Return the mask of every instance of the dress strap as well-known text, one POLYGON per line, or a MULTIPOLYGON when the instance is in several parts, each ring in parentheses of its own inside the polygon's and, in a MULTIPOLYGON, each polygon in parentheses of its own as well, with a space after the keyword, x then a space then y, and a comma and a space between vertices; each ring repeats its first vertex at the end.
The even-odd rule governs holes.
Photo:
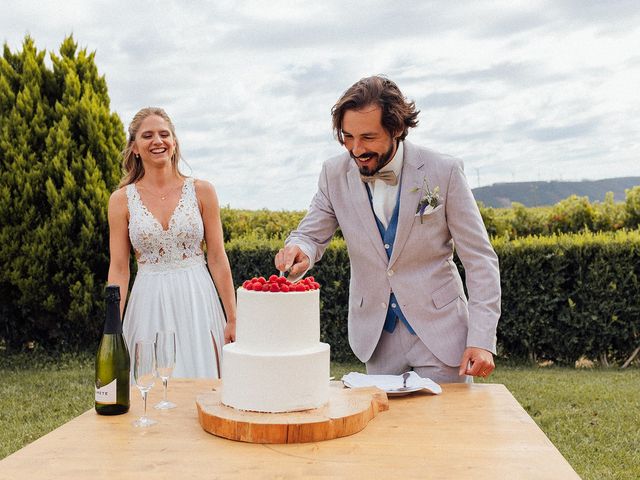
POLYGON ((143 205, 136 186, 133 183, 126 186, 127 204, 129 212, 130 217, 138 213, 142 210, 143 205))
POLYGON ((195 179, 192 177, 187 177, 185 180, 186 187, 185 192, 186 199, 197 206, 197 197, 195 189, 195 179))

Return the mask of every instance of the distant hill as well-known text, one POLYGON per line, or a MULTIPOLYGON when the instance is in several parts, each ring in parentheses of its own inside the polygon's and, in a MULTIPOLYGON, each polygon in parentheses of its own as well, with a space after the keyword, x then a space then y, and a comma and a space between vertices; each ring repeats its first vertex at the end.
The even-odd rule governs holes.
POLYGON ((510 207, 512 202, 518 202, 529 207, 535 206, 552 205, 574 194, 578 196, 587 196, 591 202, 598 201, 603 201, 607 192, 612 191, 616 201, 625 201, 625 190, 640 184, 640 177, 621 177, 591 181, 587 180, 581 181, 547 181, 500 183, 473 189, 474 195, 477 201, 481 201, 486 207, 510 207))

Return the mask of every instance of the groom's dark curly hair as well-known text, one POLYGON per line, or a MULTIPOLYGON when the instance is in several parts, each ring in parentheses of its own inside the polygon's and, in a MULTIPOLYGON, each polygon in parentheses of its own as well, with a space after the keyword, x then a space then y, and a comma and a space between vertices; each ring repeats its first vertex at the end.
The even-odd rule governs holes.
POLYGON ((382 126, 392 136, 400 131, 399 140, 404 140, 408 133, 409 128, 415 127, 418 123, 417 115, 421 112, 415 108, 415 102, 408 101, 394 82, 381 75, 377 75, 361 79, 344 92, 342 96, 331 109, 333 127, 334 133, 340 143, 344 144, 342 132, 342 122, 344 114, 347 110, 358 110, 371 105, 378 105, 382 111, 382 126))

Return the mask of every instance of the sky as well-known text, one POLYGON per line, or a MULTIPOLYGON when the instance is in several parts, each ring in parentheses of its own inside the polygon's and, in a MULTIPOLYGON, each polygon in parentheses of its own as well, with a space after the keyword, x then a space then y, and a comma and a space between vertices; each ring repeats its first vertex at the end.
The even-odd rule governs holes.
POLYGON ((260 1, 0 0, 0 38, 13 51, 20 51, 25 35, 30 34, 38 49, 57 52, 65 36, 72 34, 79 47, 95 53, 95 61, 108 86, 112 110, 118 114, 126 128, 136 111, 145 106, 163 106, 174 122, 185 161, 183 173, 213 182, 222 206, 245 209, 302 210, 310 206, 323 161, 344 151, 332 134, 330 110, 343 92, 360 78, 381 73, 395 82, 420 111, 419 123, 406 140, 462 159, 471 188, 502 182, 597 179, 640 175, 640 4, 637 0, 419 1, 278 0, 260 1))

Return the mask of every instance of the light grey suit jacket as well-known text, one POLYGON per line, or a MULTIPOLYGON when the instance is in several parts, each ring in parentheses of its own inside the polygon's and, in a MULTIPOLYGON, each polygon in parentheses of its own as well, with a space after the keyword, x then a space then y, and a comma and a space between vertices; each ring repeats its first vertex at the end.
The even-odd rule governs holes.
POLYGON ((391 258, 387 258, 365 187, 355 163, 346 152, 325 162, 319 179, 318 188, 306 216, 286 240, 286 244, 296 244, 309 256, 311 266, 321 258, 337 227, 341 228, 348 249, 351 270, 348 323, 349 343, 357 357, 364 362, 369 360, 379 340, 383 327, 390 295, 393 290, 406 318, 425 345, 442 361, 451 366, 459 365, 465 346, 480 347, 495 353, 496 330, 500 312, 500 285, 498 259, 490 243, 480 214, 463 172, 462 161, 412 144, 405 140, 403 168, 401 178, 398 226, 391 258), (425 178, 431 191, 438 185, 440 192, 440 205, 422 220, 416 214, 425 178), (469 299, 465 297, 461 278, 453 261, 454 242, 456 251, 465 268, 466 283, 469 299))

